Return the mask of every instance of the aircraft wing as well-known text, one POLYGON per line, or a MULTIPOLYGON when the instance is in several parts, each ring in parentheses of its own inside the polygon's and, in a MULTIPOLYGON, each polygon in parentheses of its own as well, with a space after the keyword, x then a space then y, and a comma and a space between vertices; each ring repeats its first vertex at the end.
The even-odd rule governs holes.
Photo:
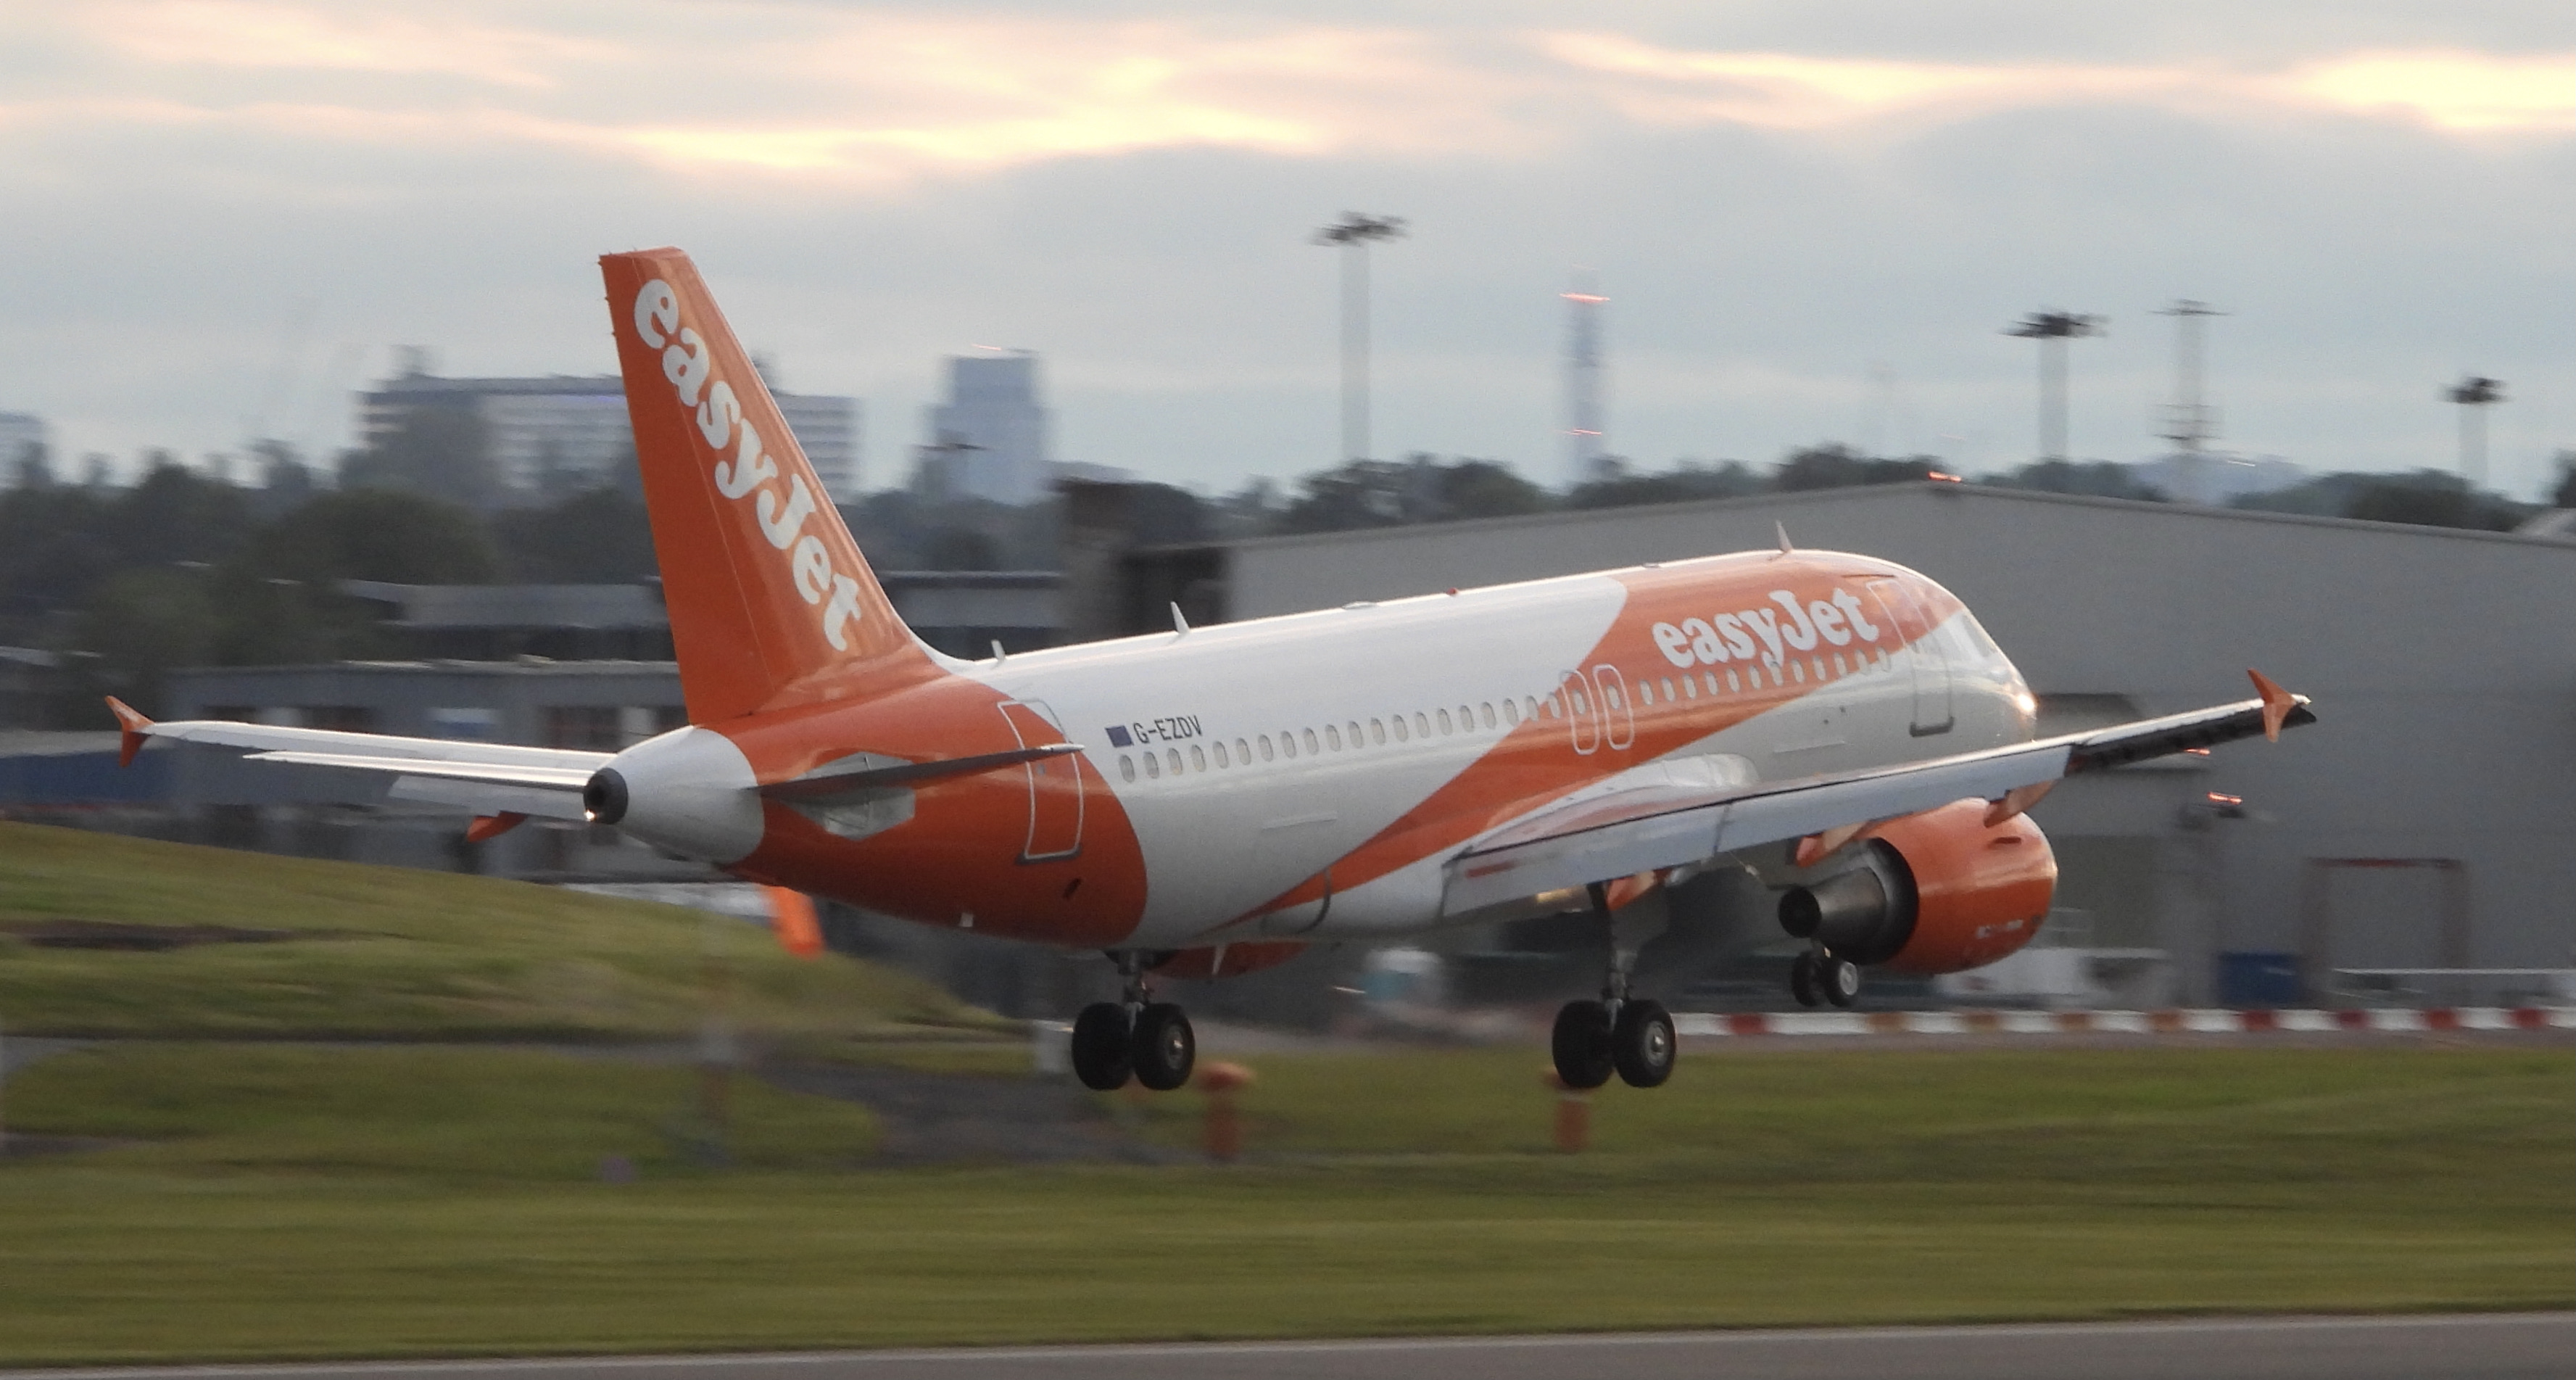
POLYGON ((609 753, 428 739, 215 720, 156 722, 110 697, 124 734, 121 758, 128 763, 148 740, 157 739, 247 750, 249 760, 340 769, 393 777, 390 798, 456 806, 489 815, 512 814, 581 820, 581 793, 591 774, 610 760, 609 753))
POLYGON ((1751 847, 1801 838, 1822 846, 1802 850, 1802 862, 1832 851, 1870 825, 1970 798, 1990 800, 1990 825, 2026 809, 2060 778, 2259 735, 2274 739, 2282 729, 2315 721, 2306 701, 2253 672, 2259 698, 2049 739, 1890 767, 1777 782, 1684 789, 1658 784, 1593 795, 1528 815, 1473 843, 1448 863, 1441 912, 1455 915, 1542 893, 1698 862, 1751 847))

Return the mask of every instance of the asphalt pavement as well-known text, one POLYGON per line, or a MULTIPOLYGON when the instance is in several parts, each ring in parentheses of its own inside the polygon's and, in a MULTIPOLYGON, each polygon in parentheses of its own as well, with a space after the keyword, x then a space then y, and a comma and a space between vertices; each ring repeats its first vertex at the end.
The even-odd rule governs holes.
POLYGON ((1756 1380, 2429 1380, 2562 1380, 2576 1373, 2576 1312, 2437 1316, 2178 1320, 2111 1324, 1749 1331, 1219 1344, 1178 1344, 565 1359, 0 1371, 0 1380, 635 1380, 1274 1380, 1756 1380))

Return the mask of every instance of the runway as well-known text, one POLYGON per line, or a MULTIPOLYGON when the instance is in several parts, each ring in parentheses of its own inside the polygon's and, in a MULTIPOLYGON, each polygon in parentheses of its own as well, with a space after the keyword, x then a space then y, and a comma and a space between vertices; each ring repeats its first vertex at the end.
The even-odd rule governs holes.
POLYGON ((1618 1380, 2250 1380, 2558 1380, 2576 1371, 2576 1312, 2402 1317, 2223 1319, 2106 1324, 1792 1330, 1216 1344, 1179 1344, 566 1359, 0 1371, 0 1380, 628 1380, 1255 1380, 1531 1380, 1580 1377, 1618 1380))

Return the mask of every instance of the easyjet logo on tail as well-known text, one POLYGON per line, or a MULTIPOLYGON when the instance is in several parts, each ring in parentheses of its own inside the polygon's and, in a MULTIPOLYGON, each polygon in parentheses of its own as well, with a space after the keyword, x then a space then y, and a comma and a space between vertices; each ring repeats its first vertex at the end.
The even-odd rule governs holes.
POLYGON ((804 529, 817 510, 817 500, 801 476, 790 476, 785 495, 771 482, 779 478, 779 469, 728 381, 716 377, 709 347, 696 329, 681 325, 679 295, 666 281, 657 278, 643 285, 633 305, 633 324, 646 346, 660 351, 664 373, 683 409, 692 409, 699 432, 718 456, 711 475, 717 493, 732 503, 751 502, 760 532, 773 547, 787 554, 794 586, 806 604, 819 606, 822 632, 834 651, 848 650, 846 626, 862 617, 859 580, 836 569, 824 540, 804 529))

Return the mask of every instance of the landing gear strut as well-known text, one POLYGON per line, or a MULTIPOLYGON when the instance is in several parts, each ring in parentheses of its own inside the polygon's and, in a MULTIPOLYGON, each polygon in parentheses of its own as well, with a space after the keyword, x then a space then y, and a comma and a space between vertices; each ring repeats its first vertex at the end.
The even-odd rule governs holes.
POLYGON ((1111 952, 1125 983, 1121 1001, 1090 1004, 1077 1016, 1071 1038, 1071 1062, 1082 1084, 1106 1092, 1123 1086, 1131 1079, 1156 1092, 1184 1087, 1195 1065, 1195 1036, 1187 1016, 1177 1004, 1151 1001, 1144 955, 1136 950, 1111 952))
POLYGON ((1559 1012, 1552 1032, 1551 1051, 1558 1076, 1569 1088, 1586 1089, 1601 1087, 1614 1072, 1625 1082, 1638 1088, 1659 1086, 1669 1078, 1679 1049, 1672 1018, 1660 1002, 1629 996, 1629 980, 1639 948, 1651 934, 1631 931, 1608 907, 1606 885, 1595 883, 1588 888, 1594 912, 1611 932, 1611 967, 1600 999, 1568 1002, 1559 1012))

